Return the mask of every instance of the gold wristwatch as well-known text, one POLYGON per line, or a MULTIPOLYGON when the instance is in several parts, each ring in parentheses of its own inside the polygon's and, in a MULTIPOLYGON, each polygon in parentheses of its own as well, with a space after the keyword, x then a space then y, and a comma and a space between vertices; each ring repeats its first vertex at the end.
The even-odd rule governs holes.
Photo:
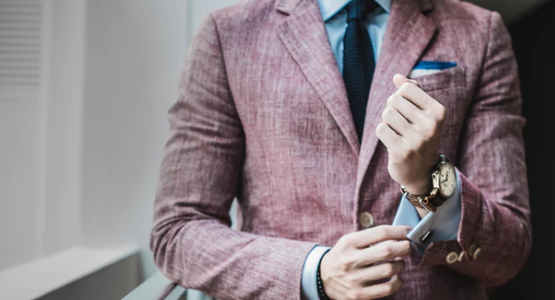
POLYGON ((457 185, 456 172, 453 165, 444 155, 440 153, 440 160, 432 173, 432 191, 427 195, 414 195, 408 192, 404 186, 401 186, 401 191, 411 203, 416 207, 421 207, 430 212, 435 212, 439 206, 443 205, 445 201, 455 193, 457 185))

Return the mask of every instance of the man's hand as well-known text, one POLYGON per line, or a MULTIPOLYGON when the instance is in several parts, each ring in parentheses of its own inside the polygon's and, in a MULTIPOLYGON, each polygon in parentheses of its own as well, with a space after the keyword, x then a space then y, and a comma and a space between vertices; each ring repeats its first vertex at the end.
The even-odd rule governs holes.
POLYGON ((405 186, 410 193, 420 195, 429 193, 431 189, 431 169, 439 160, 438 150, 446 114, 445 107, 419 88, 416 82, 398 74, 392 79, 398 90, 387 99, 387 106, 382 115, 382 122, 376 128, 376 133, 378 137, 387 148, 389 155, 388 170, 391 178, 400 184, 405 186))
POLYGON ((345 235, 337 243, 322 259, 320 267, 320 272, 326 293, 330 298, 338 300, 347 299, 375 299, 385 297, 394 293, 399 290, 403 283, 398 274, 405 269, 405 262, 400 258, 410 254, 411 248, 410 244, 406 237, 411 228, 408 227, 383 225, 345 235), (371 282, 387 278, 391 279, 384 283, 373 284, 371 282))

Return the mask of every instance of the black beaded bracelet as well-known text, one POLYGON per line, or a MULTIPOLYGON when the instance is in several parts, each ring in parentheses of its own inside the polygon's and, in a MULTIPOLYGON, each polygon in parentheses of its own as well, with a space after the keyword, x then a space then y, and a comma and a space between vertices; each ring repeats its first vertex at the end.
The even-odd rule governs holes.
POLYGON ((331 300, 333 299, 329 298, 325 292, 325 291, 321 277, 320 270, 320 266, 323 256, 330 250, 328 249, 322 256, 319 263, 318 262, 317 273, 317 288, 318 296, 320 300, 331 300))

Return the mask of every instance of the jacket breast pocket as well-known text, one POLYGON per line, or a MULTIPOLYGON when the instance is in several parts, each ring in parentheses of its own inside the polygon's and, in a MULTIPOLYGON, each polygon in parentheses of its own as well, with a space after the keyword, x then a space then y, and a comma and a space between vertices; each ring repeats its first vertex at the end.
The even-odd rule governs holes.
POLYGON ((457 66, 452 68, 446 69, 434 74, 412 78, 417 81, 422 89, 427 92, 439 90, 459 88, 466 88, 466 77, 465 70, 462 66, 457 66))

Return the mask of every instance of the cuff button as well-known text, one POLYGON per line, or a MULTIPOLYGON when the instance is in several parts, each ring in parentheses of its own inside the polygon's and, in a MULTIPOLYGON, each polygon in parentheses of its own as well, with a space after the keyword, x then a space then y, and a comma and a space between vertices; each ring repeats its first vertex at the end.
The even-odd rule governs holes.
POLYGON ((477 248, 479 249, 476 249, 473 255, 473 259, 476 260, 477 260, 480 255, 482 250, 480 249, 482 248, 477 248))
POLYGON ((463 261, 465 256, 465 252, 463 251, 461 251, 458 257, 458 262, 462 262, 463 261))
POLYGON ((473 244, 469 247, 468 252, 471 257, 472 255, 473 257, 473 255, 476 250, 476 246, 477 245, 473 244))
POLYGON ((458 260, 459 256, 459 254, 455 252, 452 252, 447 255, 446 260, 448 264, 452 264, 456 262, 458 260))

